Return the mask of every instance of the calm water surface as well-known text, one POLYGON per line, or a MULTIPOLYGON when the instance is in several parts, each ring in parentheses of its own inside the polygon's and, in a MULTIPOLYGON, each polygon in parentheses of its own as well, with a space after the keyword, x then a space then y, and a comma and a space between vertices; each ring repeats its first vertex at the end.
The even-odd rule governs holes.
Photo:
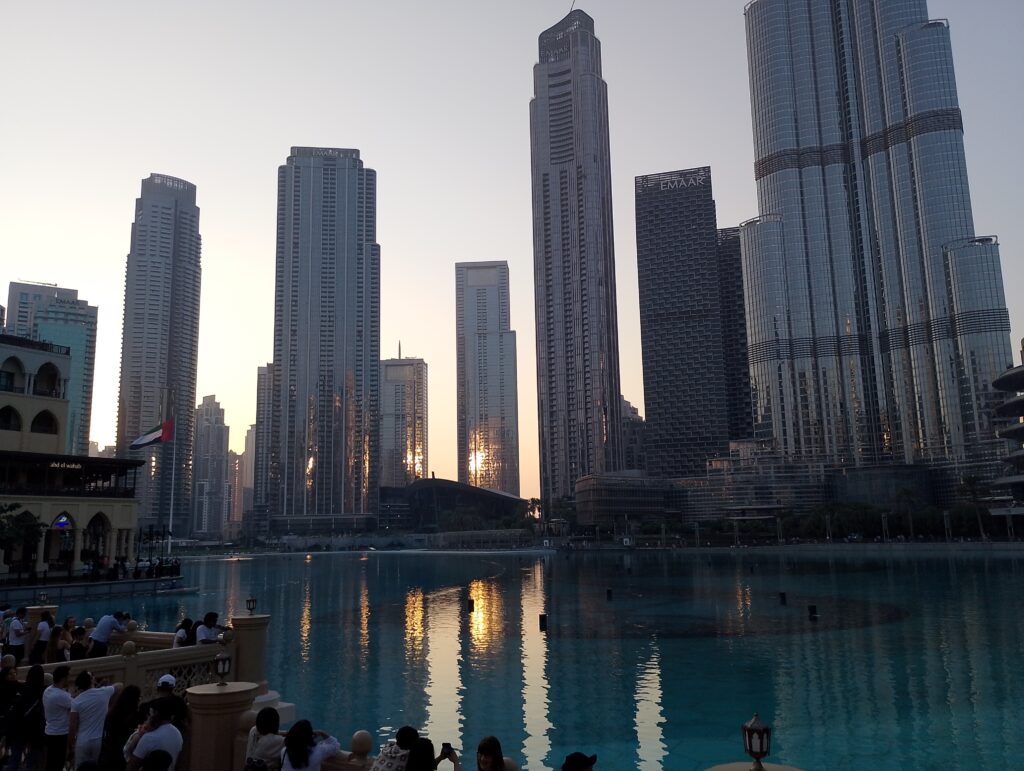
MULTIPOLYGON (((757 711, 774 726, 772 761, 814 768, 864 769, 1003 768, 1024 756, 1024 620, 1020 611, 1024 559, 984 557, 869 559, 733 554, 708 556, 654 552, 562 555, 379 553, 278 556, 185 563, 186 582, 203 587, 200 595, 135 602, 129 609, 150 628, 170 629, 182 615, 243 613, 250 592, 259 599, 259 611, 273 614, 267 678, 302 715, 343 738, 362 727, 384 739, 405 723, 423 728, 437 745, 446 740, 469 755, 484 734, 499 735, 506 754, 518 757, 528 771, 559 767, 566 753, 580 748, 597 754, 603 771, 700 769, 742 757, 739 725, 757 711), (816 603, 820 620, 808 621, 806 607, 816 603), (548 614, 548 632, 539 631, 539 614, 548 614)), ((59 611, 96 616, 108 608, 78 604, 59 611)))

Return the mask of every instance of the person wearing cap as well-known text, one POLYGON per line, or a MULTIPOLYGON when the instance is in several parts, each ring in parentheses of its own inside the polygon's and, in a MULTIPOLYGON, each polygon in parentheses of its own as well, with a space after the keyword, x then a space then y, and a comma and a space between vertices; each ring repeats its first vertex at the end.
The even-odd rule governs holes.
POLYGON ((90 672, 82 671, 76 676, 75 685, 79 693, 74 699, 71 708, 68 741, 69 750, 73 750, 76 769, 85 762, 98 760, 102 743, 105 722, 111 698, 123 687, 121 683, 100 687, 94 687, 94 678, 90 672))
POLYGON ((145 762, 150 755, 157 752, 166 752, 171 758, 170 769, 174 769, 183 745, 182 733, 171 723, 170 702, 164 702, 156 705, 144 726, 126 746, 125 751, 128 760, 127 771, 140 771, 145 768, 145 762))
POLYGON ((597 761, 597 754, 589 756, 581 752, 574 752, 566 757, 561 769, 564 771, 592 771, 593 767, 597 761))
POLYGON ((140 705, 140 722, 145 722, 149 717, 151 712, 155 709, 165 707, 172 723, 180 732, 184 732, 187 724, 187 706, 183 698, 174 693, 176 678, 169 673, 163 675, 158 679, 155 698, 140 705))

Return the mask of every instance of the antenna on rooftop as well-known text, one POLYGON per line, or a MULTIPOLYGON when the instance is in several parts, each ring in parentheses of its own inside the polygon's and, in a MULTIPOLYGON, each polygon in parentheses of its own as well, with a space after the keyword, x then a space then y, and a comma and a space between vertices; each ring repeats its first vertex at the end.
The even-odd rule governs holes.
POLYGON ((576 0, 572 0, 572 3, 570 7, 570 14, 574 8, 574 7, 576 0))
POLYGON ((402 358, 401 351, 401 343, 399 339, 398 346, 398 358, 400 359, 402 358))

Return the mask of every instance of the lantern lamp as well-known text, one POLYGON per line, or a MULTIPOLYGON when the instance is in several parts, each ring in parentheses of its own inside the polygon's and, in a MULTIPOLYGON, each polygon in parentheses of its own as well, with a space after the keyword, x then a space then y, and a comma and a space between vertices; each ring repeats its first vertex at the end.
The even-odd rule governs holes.
POLYGON ((231 657, 221 653, 214 658, 214 668, 215 672, 219 678, 218 686, 226 686, 226 683, 224 679, 231 671, 231 657))
POLYGON ((764 767, 760 761, 770 753, 771 727, 760 720, 756 712, 752 719, 742 726, 742 731, 745 751, 754 761, 750 771, 763 771, 764 767))
POLYGON ((257 605, 257 601, 255 597, 250 595, 246 601, 246 607, 248 610, 250 615, 253 615, 257 605))

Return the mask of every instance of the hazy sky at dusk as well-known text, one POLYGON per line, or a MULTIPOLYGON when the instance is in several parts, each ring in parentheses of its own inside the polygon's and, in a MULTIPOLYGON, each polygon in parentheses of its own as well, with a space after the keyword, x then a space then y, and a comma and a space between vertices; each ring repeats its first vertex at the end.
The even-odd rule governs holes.
MULTIPOLYGON (((233 450, 242 451, 246 429, 255 417, 255 369, 272 357, 276 172, 292 145, 354 147, 378 174, 378 237, 382 252, 382 356, 422 356, 430 367, 430 459, 437 476, 455 477, 454 262, 508 259, 512 278, 512 326, 519 334, 521 464, 524 496, 538 492, 528 109, 538 33, 565 15, 570 3, 529 0, 500 4, 446 0, 431 2, 275 2, 188 0, 170 5, 106 0, 99 2, 2 3, 0 11, 0 301, 5 304, 9 280, 31 280, 70 286, 101 309, 91 438, 107 445, 115 434, 125 258, 140 180, 152 171, 182 177, 197 184, 203 242, 203 283, 197 399, 215 393, 227 412, 233 450)), ((591 0, 577 4, 595 18, 609 95, 623 393, 643 410, 633 213, 633 175, 711 164, 720 228, 756 215, 742 2, 731 0, 591 0)), ((951 19, 977 231, 999 234, 1016 351, 1024 326, 1020 179, 1024 178, 1021 148, 1024 4, 1016 0, 931 0, 931 16, 951 19)))

